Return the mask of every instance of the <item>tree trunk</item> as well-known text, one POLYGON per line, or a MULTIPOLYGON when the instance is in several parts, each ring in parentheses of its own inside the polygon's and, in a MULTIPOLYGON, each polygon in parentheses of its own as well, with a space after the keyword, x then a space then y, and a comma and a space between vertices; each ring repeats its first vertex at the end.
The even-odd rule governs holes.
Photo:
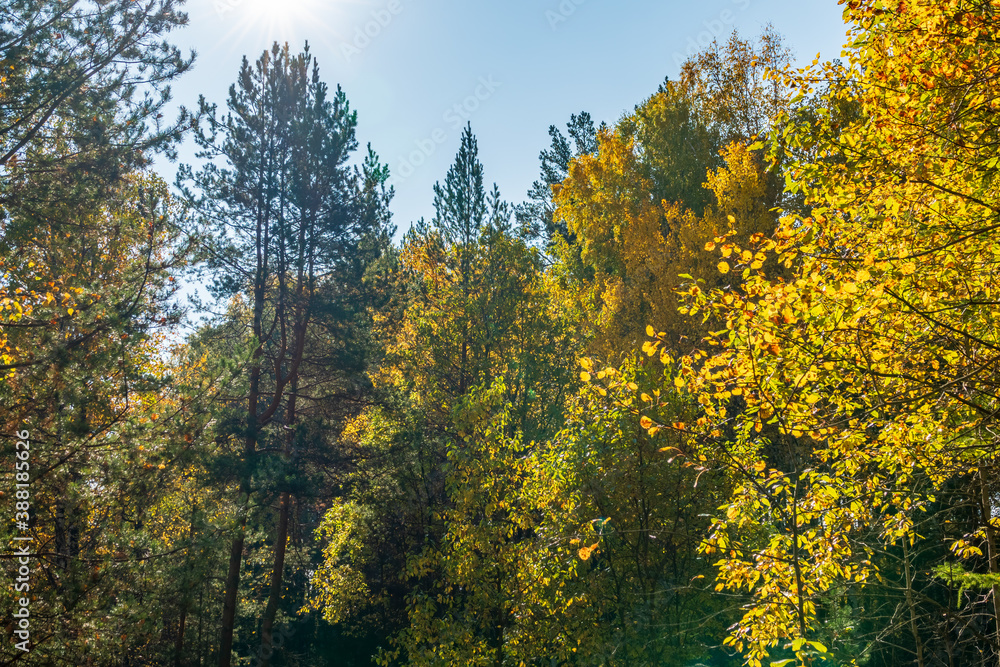
MULTIPOLYGON (((233 636, 237 607, 240 576, 251 490, 248 470, 244 471, 241 483, 241 497, 246 504, 241 516, 238 532, 231 545, 229 564, 226 582, 221 630, 219 663, 220 667, 231 667, 233 636)), ((256 414, 258 391, 257 392, 259 374, 254 372, 251 383, 251 424, 255 427, 257 423, 256 414)), ((252 428, 246 439, 246 462, 249 466, 256 450, 256 428, 252 428)))
POLYGON ((237 603, 237 597, 245 538, 246 518, 244 514, 237 536, 232 543, 225 591, 219 661, 220 667, 230 667, 235 619, 237 603))
MULTIPOLYGON (((247 430, 244 442, 244 463, 246 467, 241 473, 240 495, 246 504, 240 520, 238 532, 232 543, 225 590, 220 642, 219 667, 231 667, 233 635, 237 608, 240 574, 251 491, 250 468, 256 450, 258 433, 261 426, 259 413, 260 395, 261 361, 263 354, 263 330, 264 286, 263 277, 267 268, 258 262, 258 267, 254 290, 253 332, 258 346, 254 352, 250 372, 249 391, 247 407, 247 430)), ((267 241, 261 242, 262 229, 266 229, 258 219, 258 248, 267 248, 267 241)), ((275 401, 279 399, 280 391, 276 391, 275 401)))
POLYGON ((905 582, 905 596, 908 608, 910 620, 910 629, 915 642, 918 667, 924 667, 923 647, 918 628, 917 621, 917 613, 912 589, 913 579, 910 561, 910 557, 906 542, 906 537, 902 539, 905 582))
MULTIPOLYGON (((273 626, 280 600, 283 587, 283 573, 287 542, 291 497, 289 492, 283 491, 281 495, 277 532, 274 550, 274 561, 271 577, 269 597, 263 616, 261 630, 261 645, 259 663, 260 667, 269 667, 273 647, 273 626)), ((287 411, 286 424, 287 431, 284 454, 286 458, 294 458, 292 452, 295 435, 296 413, 296 403, 298 382, 296 378, 292 383, 287 411)))
POLYGON ((286 550, 291 499, 289 492, 282 492, 278 527, 275 545, 274 562, 271 577, 269 598, 263 616, 261 632, 261 644, 259 666, 264 667, 269 667, 273 642, 273 627, 283 588, 283 573, 286 550))
MULTIPOLYGON (((990 574, 996 577, 1000 572, 1000 556, 997 552, 997 546, 996 531, 992 523, 992 503, 985 468, 979 468, 982 509, 987 539, 989 568, 990 574)), ((1000 664, 1000 586, 994 583, 991 588, 994 612, 994 621, 996 625, 996 635, 995 646, 998 664, 1000 664)))
POLYGON ((178 624, 177 636, 175 642, 175 657, 174 661, 175 667, 182 667, 183 663, 183 656, 184 638, 187 614, 187 609, 185 605, 181 612, 178 624))

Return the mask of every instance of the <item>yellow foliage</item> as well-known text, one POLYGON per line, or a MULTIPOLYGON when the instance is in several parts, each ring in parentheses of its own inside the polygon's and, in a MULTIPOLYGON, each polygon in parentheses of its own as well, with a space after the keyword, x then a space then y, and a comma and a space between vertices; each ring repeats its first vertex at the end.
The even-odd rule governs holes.
MULTIPOLYGON (((715 203, 708 206, 703 216, 697 216, 681 202, 657 201, 653 195, 654 185, 643 173, 639 148, 624 122, 620 127, 598 133, 598 154, 581 156, 571 164, 569 177, 555 191, 556 215, 576 237, 582 261, 593 273, 564 283, 564 300, 583 304, 593 328, 593 353, 611 359, 621 350, 635 347, 646 329, 659 331, 674 349, 687 349, 704 329, 698 319, 681 315, 678 289, 699 279, 711 287, 733 282, 718 275, 728 272, 728 263, 716 264, 713 252, 716 239, 732 232, 732 239, 745 241, 757 233, 770 233, 775 227, 775 216, 768 208, 762 161, 742 144, 732 143, 721 152, 723 167, 707 172, 704 187, 711 191, 715 203)), ((564 242, 559 248, 565 259, 572 250, 564 242)))
MULTIPOLYGON (((794 650, 808 646, 822 653, 827 648, 806 640, 819 626, 817 607, 826 596, 879 575, 869 556, 873 550, 918 544, 917 517, 933 505, 937 491, 963 489, 972 504, 988 503, 996 493, 997 440, 991 429, 999 403, 994 380, 1000 373, 996 297, 1000 290, 996 236, 998 124, 992 102, 1000 98, 1000 83, 986 72, 1000 61, 1000 18, 984 3, 954 3, 855 1, 848 3, 844 14, 851 27, 847 64, 827 63, 776 75, 805 93, 826 91, 790 114, 772 141, 772 157, 794 156, 788 185, 812 214, 785 216, 776 234, 768 233, 768 214, 752 204, 766 189, 766 181, 755 180, 752 156, 731 146, 726 169, 708 177, 718 203, 712 222, 737 221, 736 233, 714 241, 720 269, 743 276, 741 289, 687 290, 691 310, 710 311, 726 328, 704 337, 702 348, 682 358, 688 392, 704 407, 706 418, 699 428, 709 461, 741 481, 707 540, 705 553, 718 553, 720 588, 747 591, 752 599, 726 643, 744 652, 748 664, 759 664, 780 641, 795 638, 794 650), (775 519, 766 543, 760 542, 759 521, 764 507, 775 519), (788 452, 778 460, 765 460, 775 443, 788 452), (737 436, 724 444, 712 434, 728 429, 737 436), (744 398, 734 418, 731 395, 744 398)), ((992 528, 980 519, 988 542, 992 528)))

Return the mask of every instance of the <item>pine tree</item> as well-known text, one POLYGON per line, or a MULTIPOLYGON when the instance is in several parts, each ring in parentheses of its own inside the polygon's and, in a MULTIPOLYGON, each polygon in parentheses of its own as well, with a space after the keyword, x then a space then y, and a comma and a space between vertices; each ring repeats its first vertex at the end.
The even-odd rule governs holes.
MULTIPOLYGON (((4 450, 13 451, 12 433, 31 433, 32 512, 28 526, 39 555, 33 559, 33 657, 41 664, 94 662, 114 663, 130 653, 138 660, 156 661, 161 642, 151 639, 168 619, 150 617, 141 600, 166 594, 171 585, 162 577, 149 577, 146 566, 153 554, 167 571, 174 565, 168 546, 172 529, 151 518, 152 509, 169 487, 169 464, 184 446, 162 430, 171 381, 161 355, 164 339, 180 313, 171 302, 177 273, 188 259, 189 242, 179 230, 181 213, 162 182, 144 171, 157 151, 168 155, 190 119, 184 112, 175 124, 163 124, 160 117, 169 99, 169 82, 191 65, 164 37, 187 21, 173 0, 53 3, 21 0, 0 5, 0 405, 4 450)), ((0 649, 0 662, 23 658, 6 643, 0 649)))
MULTIPOLYGON (((247 382, 243 413, 230 437, 241 442, 235 475, 243 504, 261 492, 259 476, 274 452, 288 463, 296 457, 295 433, 306 391, 301 380, 312 333, 330 307, 327 298, 343 299, 361 279, 367 255, 359 251, 368 235, 384 236, 385 217, 377 209, 387 201, 384 170, 371 155, 362 173, 345 165, 356 146, 356 116, 340 88, 331 96, 308 49, 296 56, 276 44, 252 66, 244 59, 237 85, 231 86, 226 117, 218 117, 214 107, 203 100, 200 107, 206 123, 196 133, 203 157, 218 158, 222 166, 210 162, 196 175, 184 169, 179 179, 189 200, 196 205, 206 223, 215 228, 217 242, 210 248, 215 294, 247 307, 228 311, 237 318, 237 333, 249 348, 243 372, 247 382), (188 187, 194 182, 198 195, 188 187)), ((271 633, 281 594, 291 497, 288 488, 281 488, 269 598, 262 621, 261 659, 267 664, 271 651, 271 633)), ((241 510, 232 543, 223 614, 219 665, 230 665, 248 515, 241 510)))
POLYGON ((0 10, 0 167, 8 171, 0 183, 0 206, 34 210, 108 196, 115 183, 125 175, 148 166, 154 152, 170 153, 191 119, 184 110, 173 124, 163 122, 163 111, 170 99, 169 82, 190 68, 194 56, 186 58, 163 37, 188 21, 177 0, 162 0, 55 3, 38 0, 20 0, 4 3, 0 10))
POLYGON ((555 125, 549 126, 550 147, 540 152, 541 178, 533 183, 528 193, 529 201, 516 207, 515 214, 523 236, 533 239, 542 237, 547 248, 551 249, 557 236, 570 244, 574 242, 564 222, 555 220, 553 216, 552 187, 561 183, 569 174, 569 164, 575 159, 583 155, 592 154, 597 150, 597 131, 589 113, 572 114, 566 127, 568 138, 555 125))

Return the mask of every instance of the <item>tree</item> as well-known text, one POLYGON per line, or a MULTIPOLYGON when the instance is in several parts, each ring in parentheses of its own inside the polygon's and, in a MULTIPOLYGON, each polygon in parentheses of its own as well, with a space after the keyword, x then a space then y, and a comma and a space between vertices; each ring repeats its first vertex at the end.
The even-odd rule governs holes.
MULTIPOLYGON (((17 432, 29 432, 32 509, 28 522, 33 544, 33 658, 47 664, 118 661, 127 655, 152 662, 167 654, 158 631, 169 632, 170 618, 149 615, 148 600, 169 598, 173 584, 156 572, 171 572, 184 552, 176 547, 176 524, 155 515, 156 507, 173 486, 173 465, 192 445, 164 427, 190 400, 174 387, 163 347, 180 312, 171 302, 178 273, 190 257, 190 241, 179 229, 183 213, 161 181, 144 171, 155 153, 169 155, 191 118, 183 110, 174 124, 161 122, 171 80, 188 69, 192 62, 164 40, 167 34, 187 21, 174 2, 27 2, 6 3, 0 11, 0 170, 0 400, 5 406, 2 431, 12 453, 17 432)), ((5 644, 4 659, 22 659, 21 655, 5 644)))
POLYGON ((791 54, 780 36, 769 23, 755 41, 742 39, 735 30, 722 46, 716 42, 684 63, 682 67, 681 82, 695 98, 700 109, 711 121, 725 143, 737 142, 748 144, 765 137, 788 107, 789 89, 781 78, 768 76, 768 72, 783 70, 789 66, 791 54))
MULTIPOLYGON (((62 227, 77 226, 103 203, 119 196, 122 180, 148 164, 148 153, 171 150, 189 116, 184 111, 175 126, 162 127, 158 119, 162 108, 169 100, 169 82, 191 65, 161 37, 187 20, 175 10, 175 2, 170 0, 137 6, 130 2, 103 3, 76 2, 63 6, 40 2, 17 2, 0 8, 0 39, 3 75, 0 84, 0 167, 5 173, 0 182, 0 235, 10 256, 20 255, 22 244, 31 245, 34 225, 41 219, 64 221, 62 227), (141 80, 151 84, 141 99, 137 87, 141 80)), ((29 324, 23 313, 39 305, 32 296, 4 289, 0 323, 8 329, 13 321, 5 315, 17 310, 21 327, 29 324)), ((7 373, 34 364, 51 362, 53 356, 37 355, 28 361, 23 351, 6 348, 4 331, 0 331, 0 372, 7 373)), ((68 352, 60 345, 49 350, 52 354, 68 352)))
POLYGON ((123 176, 149 166, 151 153, 171 150, 191 118, 183 110, 174 125, 161 123, 162 112, 170 98, 169 82, 190 68, 194 57, 186 59, 163 39, 167 33, 188 21, 175 0, 54 3, 30 0, 5 3, 0 13, 0 65, 4 73, 0 89, 4 101, 0 108, 0 167, 7 171, 0 188, 0 206, 39 210, 89 198, 93 201, 109 194, 123 176))
POLYGON ((625 362, 618 368, 603 366, 588 356, 579 361, 585 384, 571 400, 564 428, 534 461, 541 475, 559 487, 560 509, 550 527, 564 538, 554 550, 572 552, 580 561, 578 575, 567 583, 567 594, 577 595, 580 608, 577 624, 559 628, 580 642, 576 652, 591 661, 611 665, 651 665, 730 664, 730 659, 718 647, 720 635, 737 616, 732 602, 714 595, 708 580, 712 567, 698 552, 711 513, 727 495, 726 480, 677 464, 673 447, 683 442, 683 433, 669 430, 651 437, 639 419, 653 414, 659 423, 681 424, 695 418, 699 408, 684 397, 661 393, 661 371, 652 364, 625 362))
MULTIPOLYGON (((375 211, 384 200, 384 171, 371 154, 362 174, 345 164, 355 145, 356 116, 340 89, 331 97, 308 50, 296 56, 276 44, 252 66, 244 59, 237 85, 231 86, 226 117, 218 118, 214 108, 203 100, 200 107, 206 123, 195 133, 204 157, 223 160, 224 167, 210 162, 195 176, 187 169, 178 180, 193 180, 201 195, 184 190, 206 220, 216 228, 219 243, 210 249, 216 295, 246 301, 237 326, 237 335, 247 343, 245 412, 232 436, 241 439, 239 494, 247 504, 256 491, 254 479, 262 471, 261 444, 287 459, 294 456, 303 365, 311 333, 318 324, 325 295, 340 299, 361 279, 366 257, 358 252, 362 239, 371 232, 382 234, 383 217, 375 211)), ((265 665, 271 653, 271 632, 281 593, 290 504, 289 490, 281 490, 269 599, 263 614, 261 652, 265 665)), ((231 548, 222 625, 220 665, 230 664, 247 518, 246 510, 241 510, 231 548)))
POLYGON ((744 291, 691 292, 695 309, 709 308, 727 327, 705 341, 705 347, 682 360, 676 381, 705 405, 705 417, 689 442, 688 455, 700 454, 741 480, 723 518, 717 518, 707 549, 719 554, 719 587, 748 590, 753 599, 730 639, 756 665, 783 639, 806 662, 826 657, 831 648, 816 640, 837 599, 883 573, 900 583, 906 634, 900 635, 919 664, 928 664, 936 653, 955 661, 994 660, 999 656, 994 512, 996 444, 991 427, 996 403, 993 284, 997 95, 990 68, 997 62, 995 10, 986 3, 898 3, 850 2, 844 12, 851 29, 847 64, 828 63, 778 75, 807 95, 818 91, 819 102, 803 100, 772 138, 772 156, 794 155, 788 187, 803 196, 807 212, 787 215, 773 238, 758 236, 746 244, 718 240, 726 270, 742 271, 744 291), (953 574, 942 575, 964 611, 948 620, 934 638, 920 631, 922 606, 933 603, 926 572, 914 569, 918 557, 953 574), (922 529, 934 512, 952 553, 934 552, 922 529), (788 277, 763 274, 760 256, 773 254, 793 272, 788 277), (962 572, 971 572, 970 585, 984 587, 992 594, 971 600, 961 595, 962 572), (963 643, 960 631, 982 626, 975 647, 963 643), (734 436, 723 447, 713 431, 734 436), (747 406, 732 412, 734 394, 747 406), (771 529, 759 535, 762 517, 771 529))
MULTIPOLYGON (((520 456, 532 443, 553 434, 561 419, 561 404, 571 380, 561 361, 574 345, 570 332, 547 301, 539 254, 511 232, 508 210, 495 189, 487 196, 475 138, 467 127, 459 152, 443 183, 435 187, 436 216, 431 224, 420 223, 405 237, 399 261, 410 292, 400 317, 384 317, 382 337, 388 341, 386 357, 372 375, 374 383, 386 394, 387 406, 366 411, 347 429, 368 461, 355 477, 352 493, 327 514, 341 535, 374 536, 391 526, 397 536, 395 554, 386 547, 359 547, 359 537, 339 538, 327 530, 326 562, 312 582, 319 593, 317 604, 331 620, 342 622, 362 613, 371 619, 379 606, 402 613, 390 622, 402 625, 384 659, 400 654, 415 662, 431 661, 439 638, 469 632, 467 646, 456 644, 449 655, 454 664, 497 659, 511 650, 510 639, 525 627, 514 619, 531 597, 518 589, 519 553, 537 553, 527 523, 535 520, 514 496, 523 476, 536 474, 520 456), (380 557, 398 565, 392 574, 369 559, 380 557), (386 455, 394 456, 398 466, 384 469, 386 455), (525 528, 516 535, 508 534, 515 522, 525 528), (371 478, 392 480, 375 487, 371 478), (438 598, 431 612, 426 602, 438 598)), ((520 651, 541 650, 538 644, 527 641, 520 651)))
MULTIPOLYGON (((174 275, 184 265, 189 249, 176 224, 180 213, 162 181, 150 176, 132 175, 116 188, 113 198, 89 211, 73 205, 74 218, 15 219, 18 229, 33 229, 31 236, 7 235, 2 240, 3 285, 14 297, 4 299, 4 334, 13 362, 0 383, 0 400, 4 405, 3 434, 29 433, 30 516, 17 534, 32 537, 31 587, 34 627, 32 651, 47 664, 75 664, 82 655, 104 663, 135 651, 154 660, 159 647, 139 631, 139 621, 160 627, 170 619, 152 618, 142 600, 169 594, 170 582, 147 574, 153 561, 168 569, 180 554, 171 548, 175 526, 156 519, 151 511, 172 485, 173 465, 191 444, 167 429, 181 424, 172 418, 189 400, 171 389, 172 377, 160 351, 177 313, 170 303, 175 290, 174 275)), ((15 438, 5 438, 5 448, 13 455, 15 438)), ((5 644, 5 656, 14 660, 12 644, 5 644)), ((4 530, 5 539, 14 534, 9 524, 4 530)), ((14 489, 12 472, 6 479, 14 489)))
POLYGON ((515 208, 515 217, 525 236, 529 238, 544 238, 547 248, 551 249, 557 236, 572 244, 572 239, 565 224, 556 222, 553 216, 552 188, 565 180, 568 176, 570 163, 581 156, 594 153, 597 149, 597 131, 589 113, 572 114, 566 126, 568 138, 553 124, 548 130, 551 141, 550 148, 540 152, 541 178, 533 183, 528 193, 529 201, 515 208))
POLYGON ((758 231, 770 234, 777 220, 770 212, 780 198, 781 163, 769 164, 751 144, 756 136, 742 135, 736 120, 764 130, 773 122, 766 114, 777 113, 789 99, 789 89, 784 85, 771 86, 767 104, 761 104, 754 84, 769 66, 779 66, 788 59, 778 37, 769 31, 762 36, 760 48, 733 35, 725 52, 717 46, 687 62, 680 82, 664 81, 659 90, 611 129, 603 129, 597 136, 597 151, 573 159, 564 182, 554 186, 554 220, 564 223, 573 240, 559 240, 555 245, 568 303, 582 304, 588 319, 599 326, 591 351, 607 360, 637 345, 647 324, 665 333, 683 347, 690 347, 698 337, 699 324, 679 316, 676 292, 687 274, 706 279, 704 245, 722 232, 734 230, 744 239, 758 231), (743 108, 738 119, 722 112, 738 99, 743 108))

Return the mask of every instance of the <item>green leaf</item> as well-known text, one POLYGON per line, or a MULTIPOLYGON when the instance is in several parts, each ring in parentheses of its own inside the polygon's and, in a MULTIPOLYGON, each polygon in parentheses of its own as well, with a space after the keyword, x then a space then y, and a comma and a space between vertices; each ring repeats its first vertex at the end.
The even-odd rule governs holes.
POLYGON ((827 653, 828 651, 826 646, 820 642, 814 641, 810 641, 809 644, 811 646, 821 653, 827 653))

